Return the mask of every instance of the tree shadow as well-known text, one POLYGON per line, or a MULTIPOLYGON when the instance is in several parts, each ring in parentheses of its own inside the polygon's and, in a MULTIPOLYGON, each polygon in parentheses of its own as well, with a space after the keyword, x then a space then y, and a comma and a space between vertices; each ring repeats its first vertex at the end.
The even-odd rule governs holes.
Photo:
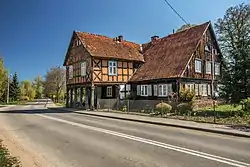
POLYGON ((229 128, 230 126, 230 128, 245 132, 250 132, 250 125, 228 125, 229 128))
POLYGON ((75 111, 69 111, 57 109, 34 109, 24 110, 12 109, 10 110, 4 111, 0 111, 0 115, 1 113, 10 114, 38 114, 53 113, 71 113, 75 111))

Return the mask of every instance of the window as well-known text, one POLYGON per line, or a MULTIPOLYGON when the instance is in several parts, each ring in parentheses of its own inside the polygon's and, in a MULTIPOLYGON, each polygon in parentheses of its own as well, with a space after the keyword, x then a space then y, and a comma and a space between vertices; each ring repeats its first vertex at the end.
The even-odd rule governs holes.
POLYGON ((69 67, 69 72, 68 70, 69 74, 67 75, 69 75, 69 79, 72 79, 73 77, 73 66, 71 64, 69 67))
POLYGON ((158 94, 158 85, 154 85, 154 96, 157 96, 158 94))
POLYGON ((197 73, 201 73, 201 60, 200 59, 196 59, 195 62, 195 72, 197 73))
POLYGON ((158 96, 167 96, 167 84, 161 84, 159 85, 158 86, 158 96))
POLYGON ((117 75, 117 61, 109 61, 108 64, 108 69, 109 75, 117 75))
POLYGON ((82 62, 81 65, 81 76, 86 76, 86 62, 82 62))
POLYGON ((212 65, 211 61, 206 61, 206 74, 211 74, 211 65, 212 65))
POLYGON ((194 91, 195 87, 194 89, 194 84, 185 84, 185 89, 192 91, 194 91))
POLYGON ((201 95, 203 96, 207 96, 207 84, 201 84, 201 95))
POLYGON ((148 96, 148 85, 141 85, 141 96, 148 96))
POLYGON ((211 96, 211 85, 210 84, 206 85, 208 86, 207 91, 208 91, 207 95, 210 96, 211 96))
POLYGON ((220 63, 215 63, 215 75, 220 75, 220 63))
POLYGON ((141 94, 141 89, 140 85, 137 85, 137 95, 140 96, 141 94))
POLYGON ((107 89, 107 97, 112 97, 112 86, 108 86, 107 89))

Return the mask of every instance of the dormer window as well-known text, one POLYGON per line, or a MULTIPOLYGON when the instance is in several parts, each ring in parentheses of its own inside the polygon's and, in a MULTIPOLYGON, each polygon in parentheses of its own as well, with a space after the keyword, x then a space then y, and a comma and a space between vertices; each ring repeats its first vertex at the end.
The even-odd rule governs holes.
POLYGON ((205 51, 210 52, 210 48, 207 44, 205 47, 205 51))

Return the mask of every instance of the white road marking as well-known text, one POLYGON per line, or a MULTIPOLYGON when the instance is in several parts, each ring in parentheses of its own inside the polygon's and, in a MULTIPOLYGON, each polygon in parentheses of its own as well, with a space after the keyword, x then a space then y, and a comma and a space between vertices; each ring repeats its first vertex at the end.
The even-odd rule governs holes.
POLYGON ((39 114, 35 114, 41 117, 56 121, 79 127, 96 131, 112 135, 120 137, 129 139, 140 142, 145 143, 163 148, 180 152, 200 157, 211 160, 238 167, 249 167, 250 165, 250 164, 243 162, 226 158, 210 154, 202 152, 176 146, 148 139, 142 138, 113 131, 100 128, 94 127, 73 122, 62 119, 57 118, 45 115, 39 114))

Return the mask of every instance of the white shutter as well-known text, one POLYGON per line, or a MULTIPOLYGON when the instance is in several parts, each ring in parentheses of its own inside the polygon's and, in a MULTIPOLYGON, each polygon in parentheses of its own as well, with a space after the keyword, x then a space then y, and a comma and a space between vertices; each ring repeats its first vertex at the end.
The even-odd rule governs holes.
POLYGON ((137 85, 137 95, 140 96, 141 94, 140 85, 137 85))
POLYGON ((157 96, 158 94, 158 85, 154 85, 154 96, 157 96))
POLYGON ((208 96, 211 96, 211 85, 210 84, 206 85, 208 86, 208 96))
POLYGON ((148 96, 152 96, 152 86, 150 85, 148 85, 148 96))
POLYGON ((198 90, 199 86, 198 84, 195 84, 195 95, 198 96, 199 94, 199 88, 198 90))
POLYGON ((202 95, 203 89, 202 88, 202 84, 199 84, 199 95, 202 95))
POLYGON ((81 76, 86 76, 86 62, 82 62, 81 65, 81 76))

